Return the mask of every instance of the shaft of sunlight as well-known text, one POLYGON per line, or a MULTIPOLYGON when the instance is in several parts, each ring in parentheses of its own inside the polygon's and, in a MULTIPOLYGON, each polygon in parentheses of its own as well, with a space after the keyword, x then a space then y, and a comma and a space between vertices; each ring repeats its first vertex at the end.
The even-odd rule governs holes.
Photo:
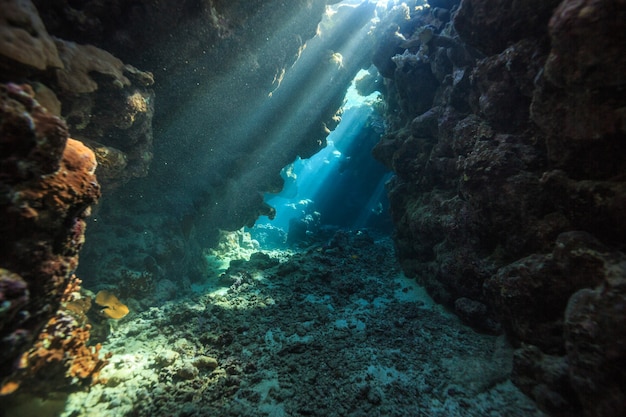
POLYGON ((359 47, 359 43, 370 41, 366 38, 375 11, 367 2, 360 6, 333 5, 338 11, 329 24, 322 25, 318 35, 307 41, 299 38, 297 27, 306 16, 305 11, 297 12, 277 33, 264 37, 240 56, 236 64, 223 70, 223 75, 217 81, 201 85, 185 107, 172 117, 173 121, 161 135, 174 141, 179 137, 187 138, 184 149, 163 156, 161 169, 163 173, 160 188, 173 212, 178 213, 196 209, 209 225, 213 220, 220 228, 229 228, 237 223, 248 224, 255 219, 240 217, 250 215, 250 207, 258 207, 264 202, 261 194, 255 195, 254 190, 278 192, 282 185, 278 172, 299 154, 308 157, 323 148, 328 132, 322 122, 331 119, 340 102, 346 87, 366 58, 369 47, 359 47), (283 58, 284 66, 275 68, 274 84, 269 80, 252 81, 259 67, 264 65, 263 58, 285 53, 285 42, 291 42, 289 50, 297 50, 297 56, 283 58), (338 53, 344 61, 337 61, 338 53))

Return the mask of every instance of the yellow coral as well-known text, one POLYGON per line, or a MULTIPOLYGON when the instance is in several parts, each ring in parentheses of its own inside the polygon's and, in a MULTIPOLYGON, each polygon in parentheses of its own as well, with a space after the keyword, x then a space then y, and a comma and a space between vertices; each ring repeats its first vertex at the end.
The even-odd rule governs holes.
POLYGON ((128 307, 119 301, 119 300, 115 295, 108 291, 102 289, 96 296, 95 301, 99 306, 104 307, 101 311, 102 314, 110 318, 118 320, 126 316, 129 312, 128 307))

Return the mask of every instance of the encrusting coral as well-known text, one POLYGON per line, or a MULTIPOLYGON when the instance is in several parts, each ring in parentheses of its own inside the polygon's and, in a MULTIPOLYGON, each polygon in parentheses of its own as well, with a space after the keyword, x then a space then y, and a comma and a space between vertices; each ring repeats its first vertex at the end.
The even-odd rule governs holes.
MULTIPOLYGON (((90 211, 90 206, 100 197, 100 189, 95 176, 96 160, 93 152, 80 142, 69 138, 67 127, 62 119, 50 113, 35 100, 33 90, 29 85, 0 84, 0 173, 0 211, 2 218, 0 225, 0 272, 1 282, 0 303, 5 309, 0 325, 0 376, 6 392, 6 383, 13 380, 18 361, 39 339, 40 332, 56 314, 78 262, 78 252, 84 241, 85 220, 90 211)), ((76 326, 72 325, 64 335, 68 336, 76 326)))
POLYGON ((99 376, 101 369, 108 364, 111 353, 100 356, 101 344, 89 346, 91 324, 86 323, 87 319, 85 315, 91 304, 90 302, 79 302, 79 300, 91 300, 80 295, 80 287, 81 281, 73 275, 71 281, 64 292, 60 309, 47 323, 32 348, 23 354, 19 360, 19 370, 7 381, 0 388, 0 395, 12 394, 21 386, 28 386, 28 392, 47 392, 52 380, 57 388, 63 390, 71 390, 73 386, 77 387, 104 382, 99 376))

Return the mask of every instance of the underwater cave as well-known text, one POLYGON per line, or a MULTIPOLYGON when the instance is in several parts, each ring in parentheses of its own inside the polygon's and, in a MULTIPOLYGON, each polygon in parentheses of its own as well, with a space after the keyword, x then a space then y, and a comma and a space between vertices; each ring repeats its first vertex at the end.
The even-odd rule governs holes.
POLYGON ((232 0, 3 0, 0 9, 0 417, 219 416, 621 417, 626 414, 626 94, 626 6, 622 0, 558 0, 523 2, 508 0, 232 0))

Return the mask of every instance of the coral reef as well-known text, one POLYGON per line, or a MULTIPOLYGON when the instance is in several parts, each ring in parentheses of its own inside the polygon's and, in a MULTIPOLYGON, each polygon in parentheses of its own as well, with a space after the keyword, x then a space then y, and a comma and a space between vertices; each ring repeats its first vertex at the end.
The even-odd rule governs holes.
POLYGON ((31 1, 3 1, 0 19, 0 83, 0 123, 0 204, 3 220, 0 230, 3 234, 0 259, 2 312, 0 322, 0 373, 3 394, 14 392, 20 385, 28 385, 30 390, 45 392, 45 387, 32 382, 44 373, 49 382, 60 376, 59 388, 68 382, 62 380, 65 375, 81 384, 95 382, 99 371, 107 361, 98 358, 99 347, 87 347, 89 327, 85 313, 90 308, 91 298, 85 297, 64 303, 61 296, 71 285, 70 276, 78 266, 78 252, 84 243, 85 220, 100 195, 100 186, 94 175, 99 161, 98 178, 110 189, 132 178, 145 175, 152 157, 152 117, 153 107, 152 76, 122 62, 107 52, 90 45, 80 45, 50 36, 31 1))
POLYGON ((16 369, 18 359, 34 342, 43 326, 54 316, 70 280, 71 273, 76 269, 79 250, 84 242, 85 218, 101 193, 95 177, 96 161, 92 151, 79 142, 68 138, 66 125, 62 120, 48 112, 38 104, 30 87, 7 84, 0 86, 0 185, 1 192, 0 207, 3 219, 0 229, 3 238, 0 247, 0 266, 2 270, 2 304, 0 374, 3 380, 16 369))
POLYGON ((396 231, 395 242, 402 269, 425 285, 436 299, 450 306, 464 321, 483 331, 498 332, 501 327, 518 347, 513 371, 515 383, 552 415, 619 416, 625 412, 624 374, 615 363, 625 360, 623 326, 618 324, 623 293, 623 256, 626 228, 622 214, 626 203, 625 161, 624 76, 624 12, 623 3, 611 0, 524 2, 462 0, 449 2, 450 22, 439 21, 433 9, 402 8, 402 13, 390 13, 389 26, 381 27, 375 62, 385 79, 388 132, 374 149, 375 155, 397 173, 388 188, 396 231))
POLYGON ((73 275, 64 292, 59 310, 45 325, 32 347, 20 357, 18 368, 3 385, 0 391, 4 395, 12 394, 22 385, 28 394, 37 394, 45 396, 50 392, 50 387, 54 386, 56 392, 75 389, 84 386, 88 386, 103 382, 99 377, 101 369, 107 365, 110 353, 100 357, 101 345, 88 346, 91 325, 87 323, 86 313, 91 305, 90 298, 81 296, 80 280, 73 275))

